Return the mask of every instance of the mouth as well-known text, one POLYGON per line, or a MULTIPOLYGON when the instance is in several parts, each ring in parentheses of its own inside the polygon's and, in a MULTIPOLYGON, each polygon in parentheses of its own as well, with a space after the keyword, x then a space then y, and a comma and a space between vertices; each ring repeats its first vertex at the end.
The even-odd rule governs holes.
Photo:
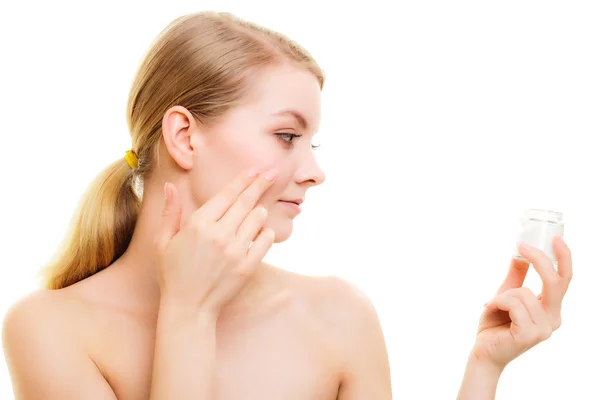
POLYGON ((279 200, 279 201, 288 203, 292 203, 298 205, 298 206, 302 204, 303 203, 303 199, 298 199, 294 200, 279 200))
POLYGON ((300 204, 304 201, 301 199, 298 199, 294 200, 279 200, 279 202, 295 212, 297 214, 301 213, 301 209, 300 204))

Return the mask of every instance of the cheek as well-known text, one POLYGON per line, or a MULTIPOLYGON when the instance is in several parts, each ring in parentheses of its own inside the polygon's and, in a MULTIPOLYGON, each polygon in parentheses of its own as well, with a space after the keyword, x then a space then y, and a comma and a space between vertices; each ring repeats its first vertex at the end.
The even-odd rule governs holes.
POLYGON ((238 166, 239 170, 257 167, 264 169, 275 168, 279 169, 283 160, 282 152, 277 149, 266 145, 262 146, 258 146, 248 146, 245 148, 239 148, 235 149, 235 156, 236 160, 234 163, 238 166))
POLYGON ((286 152, 281 149, 266 145, 262 146, 248 147, 240 151, 236 151, 235 160, 231 160, 231 165, 235 165, 235 171, 233 171, 233 177, 246 170, 257 167, 264 171, 275 168, 278 174, 275 182, 265 194, 264 198, 269 198, 271 194, 281 193, 287 186, 292 176, 286 152))
POLYGON ((291 175, 285 171, 278 170, 280 171, 276 181, 271 186, 264 194, 260 200, 260 202, 266 206, 271 211, 281 211, 277 202, 282 199, 286 196, 292 196, 296 194, 287 189, 291 186, 291 175))
POLYGON ((279 173, 276 181, 260 200, 267 204, 280 198, 283 191, 289 183, 290 177, 289 167, 286 162, 286 152, 276 147, 276 144, 255 140, 243 140, 237 137, 237 140, 225 140, 218 143, 213 143, 213 146, 198 157, 195 170, 193 174, 195 198, 196 203, 202 204, 211 197, 215 195, 225 186, 246 170, 257 167, 265 170, 276 167, 279 173))

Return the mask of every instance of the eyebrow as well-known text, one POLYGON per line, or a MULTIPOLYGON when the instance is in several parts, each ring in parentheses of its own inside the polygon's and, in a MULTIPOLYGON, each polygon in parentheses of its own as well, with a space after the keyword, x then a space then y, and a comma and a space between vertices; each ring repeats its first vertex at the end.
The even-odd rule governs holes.
POLYGON ((295 110, 291 109, 287 109, 274 113, 273 116, 284 116, 288 115, 294 117, 298 123, 302 128, 303 129, 307 129, 308 123, 307 125, 307 121, 301 113, 295 110))

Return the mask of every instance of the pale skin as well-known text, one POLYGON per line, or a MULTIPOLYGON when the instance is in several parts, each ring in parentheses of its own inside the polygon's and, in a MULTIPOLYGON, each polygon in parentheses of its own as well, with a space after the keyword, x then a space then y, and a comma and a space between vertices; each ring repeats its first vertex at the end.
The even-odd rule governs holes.
MULTIPOLYGON (((242 399, 324 399, 355 400, 392 398, 390 370, 386 346, 377 314, 369 299, 356 288, 337 277, 305 277, 266 264, 262 259, 274 243, 282 242, 290 237, 297 211, 283 200, 304 199, 308 189, 322 183, 326 177, 316 162, 311 144, 320 120, 320 88, 310 72, 284 64, 256 77, 258 90, 217 124, 209 127, 199 124, 184 107, 174 106, 164 114, 159 166, 146 184, 142 210, 131 244, 123 257, 100 273, 62 290, 36 292, 14 305, 4 320, 3 341, 16 399, 242 399)), ((539 299, 521 287, 529 264, 513 261, 504 284, 484 310, 480 330, 460 387, 459 399, 493 399, 500 373, 512 359, 546 338, 560 324, 560 306, 571 277, 571 258, 565 242, 554 242, 559 261, 557 272, 544 254, 535 249, 521 251, 544 280, 544 291, 539 299)))

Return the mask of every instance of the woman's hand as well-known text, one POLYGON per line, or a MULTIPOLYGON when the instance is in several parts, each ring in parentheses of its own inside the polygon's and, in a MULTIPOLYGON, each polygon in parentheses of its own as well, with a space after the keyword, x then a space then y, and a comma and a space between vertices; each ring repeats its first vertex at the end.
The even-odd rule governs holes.
POLYGON ((529 349, 548 338, 561 324, 561 305, 572 277, 572 260, 569 248, 560 237, 556 237, 552 243, 558 259, 558 271, 546 254, 539 249, 520 245, 519 250, 520 254, 529 261, 525 262, 513 259, 508 273, 496 296, 487 304, 481 318, 475 345, 471 355, 479 363, 502 371, 508 363, 529 349), (536 297, 529 288, 522 287, 530 262, 543 281, 542 293, 536 297))
POLYGON ((180 228, 181 211, 182 207, 178 192, 172 184, 165 184, 165 206, 163 212, 162 225, 156 238, 155 246, 158 254, 157 271, 162 303, 208 313, 210 316, 217 317, 221 309, 239 292, 254 273, 274 241, 274 232, 267 228, 263 229, 267 214, 266 208, 256 204, 264 193, 272 184, 275 178, 275 172, 271 170, 263 174, 245 172, 193 213, 185 225, 180 228))

